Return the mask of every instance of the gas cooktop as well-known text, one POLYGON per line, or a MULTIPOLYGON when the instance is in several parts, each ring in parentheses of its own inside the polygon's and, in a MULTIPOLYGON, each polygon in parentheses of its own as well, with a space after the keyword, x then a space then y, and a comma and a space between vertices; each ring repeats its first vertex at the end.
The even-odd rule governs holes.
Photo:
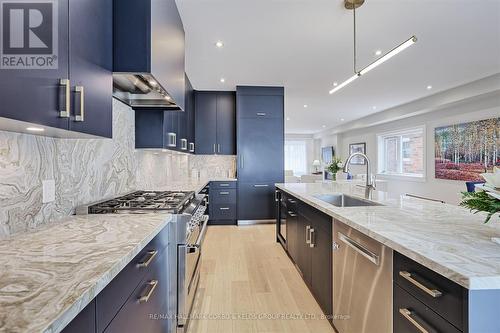
POLYGON ((175 213, 179 213, 183 211, 186 205, 188 205, 195 197, 195 192, 171 191, 136 191, 123 196, 93 204, 87 207, 87 213, 90 214, 125 213, 148 213, 157 211, 175 213))

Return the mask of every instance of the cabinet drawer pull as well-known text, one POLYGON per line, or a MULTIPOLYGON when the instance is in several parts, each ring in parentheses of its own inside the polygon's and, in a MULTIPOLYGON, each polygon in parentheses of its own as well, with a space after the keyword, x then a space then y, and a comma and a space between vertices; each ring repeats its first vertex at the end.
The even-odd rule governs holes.
POLYGON ((288 210, 288 215, 291 217, 295 217, 298 215, 294 213, 295 212, 289 211, 288 210))
POLYGON ((310 231, 311 227, 309 226, 310 225, 306 226, 306 244, 310 244, 311 243, 310 236, 310 231))
POLYGON ((338 232, 338 238, 347 245, 353 249, 367 259, 376 265, 379 265, 379 256, 368 249, 366 247, 340 232, 338 232))
POLYGON ((292 199, 288 199, 288 203, 289 202, 293 204, 297 203, 296 202, 296 201, 292 199))
POLYGON ((310 228, 309 232, 310 234, 309 238, 310 240, 310 248, 314 248, 315 246, 315 241, 314 243, 315 235, 315 230, 314 228, 310 228))
MULTIPOLYGON (((418 322, 416 318, 418 318, 416 315, 406 308, 399 308, 399 313, 406 319, 416 328, 422 333, 436 333, 438 332, 433 329, 426 329, 426 328, 422 326, 422 324, 418 322)), ((426 324, 425 324, 425 326, 430 326, 426 324)))
POLYGON ((222 183, 218 185, 221 187, 229 187, 229 184, 227 183, 222 183))
POLYGON ((264 184, 256 184, 253 186, 257 188, 262 187, 267 187, 270 185, 264 184))
POLYGON ((79 105, 79 112, 78 116, 75 112, 75 121, 78 122, 83 122, 84 120, 84 113, 85 115, 84 106, 85 94, 84 87, 82 86, 76 86, 75 89, 75 93, 79 95, 80 100, 79 105))
POLYGON ((405 271, 400 271, 399 274, 401 276, 408 281, 429 295, 435 298, 442 296, 442 292, 436 289, 431 289, 415 279, 415 275, 411 276, 413 275, 409 272, 405 271))
POLYGON ((158 251, 156 250, 150 250, 152 251, 147 251, 146 255, 144 257, 137 265, 137 267, 141 268, 145 268, 149 266, 149 265, 156 256, 158 253, 158 251))
POLYGON ((70 110, 71 106, 70 101, 70 88, 71 84, 69 79, 60 79, 59 85, 64 89, 60 89, 64 92, 64 97, 60 92, 60 104, 59 117, 64 118, 69 118, 70 116, 70 110))
POLYGON ((257 114, 256 112, 257 116, 266 116, 266 113, 262 112, 257 112, 257 114))
POLYGON ((221 195, 229 195, 230 193, 226 191, 222 191, 218 193, 221 195))
POLYGON ((147 292, 143 295, 137 298, 139 303, 144 303, 148 302, 153 293, 156 288, 158 284, 158 280, 150 280, 146 285, 147 292))
POLYGON ((225 211, 231 209, 228 207, 221 207, 218 209, 225 211))

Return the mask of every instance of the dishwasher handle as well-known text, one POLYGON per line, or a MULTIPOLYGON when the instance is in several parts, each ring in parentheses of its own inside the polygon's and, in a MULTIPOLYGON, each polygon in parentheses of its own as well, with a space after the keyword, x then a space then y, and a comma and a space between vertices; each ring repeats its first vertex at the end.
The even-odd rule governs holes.
POLYGON ((377 266, 380 264, 380 260, 379 256, 368 249, 366 247, 340 232, 338 232, 338 236, 340 240, 353 249, 377 266))

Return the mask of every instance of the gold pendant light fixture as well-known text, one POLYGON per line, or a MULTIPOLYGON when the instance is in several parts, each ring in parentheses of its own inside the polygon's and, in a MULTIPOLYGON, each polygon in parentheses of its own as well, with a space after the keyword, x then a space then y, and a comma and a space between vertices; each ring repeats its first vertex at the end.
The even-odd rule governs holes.
POLYGON ((388 52, 380 57, 369 65, 358 71, 356 64, 357 54, 356 31, 356 9, 363 5, 366 0, 344 0, 345 8, 349 10, 353 10, 353 28, 354 36, 353 40, 354 44, 354 57, 353 61, 354 71, 354 75, 343 82, 339 84, 329 91, 330 94, 332 94, 346 86, 361 76, 364 75, 370 71, 404 50, 414 44, 418 40, 414 35, 388 52))

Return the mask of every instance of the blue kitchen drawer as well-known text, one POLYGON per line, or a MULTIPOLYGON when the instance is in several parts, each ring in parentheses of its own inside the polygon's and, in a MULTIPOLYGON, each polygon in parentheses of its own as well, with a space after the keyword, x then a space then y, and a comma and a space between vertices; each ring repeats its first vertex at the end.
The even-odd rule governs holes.
POLYGON ((236 204, 211 204, 210 207, 210 219, 213 220, 235 220, 237 215, 236 212, 236 204))
MULTIPOLYGON (((210 191, 220 189, 229 189, 229 188, 233 189, 237 188, 237 182, 235 181, 214 181, 210 182, 210 191)), ((212 192, 209 193, 212 194, 212 192)))
POLYGON ((210 193, 210 202, 214 204, 236 204, 237 190, 235 189, 231 189, 227 188, 229 189, 213 189, 210 193))

